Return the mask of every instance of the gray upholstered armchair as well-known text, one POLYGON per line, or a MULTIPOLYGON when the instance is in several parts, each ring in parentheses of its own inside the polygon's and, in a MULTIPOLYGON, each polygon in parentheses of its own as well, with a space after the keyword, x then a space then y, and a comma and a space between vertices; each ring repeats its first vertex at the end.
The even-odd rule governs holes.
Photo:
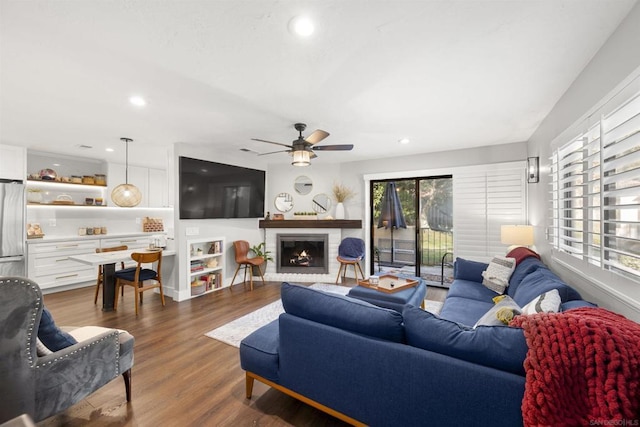
POLYGON ((35 421, 39 421, 66 409, 122 374, 125 384, 127 402, 131 399, 130 378, 133 361, 133 336, 123 331, 98 327, 67 329, 73 336, 75 330, 79 332, 76 344, 42 356, 42 351, 36 349, 38 330, 43 310, 43 299, 39 285, 25 278, 17 277, 0 277, 0 423, 24 413, 29 414, 35 421))

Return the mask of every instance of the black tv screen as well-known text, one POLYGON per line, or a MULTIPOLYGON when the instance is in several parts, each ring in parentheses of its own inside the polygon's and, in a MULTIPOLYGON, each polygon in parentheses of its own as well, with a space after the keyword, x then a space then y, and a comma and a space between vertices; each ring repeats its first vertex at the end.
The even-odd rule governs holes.
POLYGON ((185 157, 179 157, 179 197, 180 219, 244 218, 264 218, 265 178, 265 171, 235 166, 185 157))

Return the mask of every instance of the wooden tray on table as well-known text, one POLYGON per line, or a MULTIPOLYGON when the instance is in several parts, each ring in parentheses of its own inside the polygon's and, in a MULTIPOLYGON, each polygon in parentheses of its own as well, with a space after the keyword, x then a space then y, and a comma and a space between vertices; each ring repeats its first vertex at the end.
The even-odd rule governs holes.
POLYGON ((358 281, 358 285, 376 290, 385 293, 394 293, 408 288, 418 286, 419 281, 414 279, 402 278, 392 275, 380 275, 378 285, 372 285, 369 281, 369 279, 358 281))

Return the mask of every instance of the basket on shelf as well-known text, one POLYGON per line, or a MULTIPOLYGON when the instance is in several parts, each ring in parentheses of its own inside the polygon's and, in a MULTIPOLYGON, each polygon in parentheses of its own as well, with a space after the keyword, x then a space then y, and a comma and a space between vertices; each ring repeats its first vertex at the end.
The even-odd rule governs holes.
POLYGON ((143 232, 160 232, 164 231, 163 222, 162 218, 158 218, 144 217, 142 222, 143 228, 143 232))

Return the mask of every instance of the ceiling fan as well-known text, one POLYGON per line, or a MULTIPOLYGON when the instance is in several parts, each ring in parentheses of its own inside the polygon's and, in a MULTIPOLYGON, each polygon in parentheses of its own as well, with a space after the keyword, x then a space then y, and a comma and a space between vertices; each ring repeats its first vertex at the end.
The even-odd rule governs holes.
POLYGON ((354 149, 352 144, 331 145, 317 146, 313 145, 328 137, 329 133, 323 130, 318 129, 305 138, 301 134, 306 128, 306 124, 302 123, 297 123, 293 126, 299 133, 298 139, 292 141, 292 145, 253 138, 252 140, 286 147, 289 149, 260 154, 261 155, 266 155, 283 152, 291 153, 293 158, 292 165, 297 166, 308 166, 310 163, 310 159, 317 157, 314 151, 348 151, 354 149))

